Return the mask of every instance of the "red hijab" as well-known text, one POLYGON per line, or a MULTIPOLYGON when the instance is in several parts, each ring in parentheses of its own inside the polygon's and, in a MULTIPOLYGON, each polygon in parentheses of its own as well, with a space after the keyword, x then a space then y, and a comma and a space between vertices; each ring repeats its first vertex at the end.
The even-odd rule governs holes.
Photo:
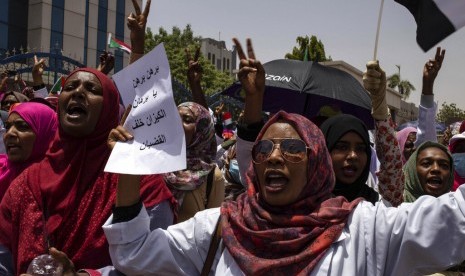
POLYGON ((350 203, 342 196, 331 198, 331 192, 336 184, 329 153, 326 147, 324 136, 318 128, 305 117, 280 111, 268 121, 261 131, 256 141, 260 140, 268 128, 278 120, 288 122, 296 129, 300 136, 310 148, 308 154, 308 168, 307 183, 300 198, 294 203, 285 207, 276 207, 267 205, 260 197, 258 183, 253 163, 249 168, 246 179, 248 187, 248 191, 239 196, 235 202, 231 201, 223 203, 221 210, 222 238, 229 251, 241 269, 248 275, 308 275, 319 261, 330 246, 341 234, 351 212, 362 199, 358 198, 350 203))
MULTIPOLYGON (((44 159, 24 171, 11 185, 0 206, 0 242, 8 247, 12 253, 17 274, 24 273, 33 258, 46 252, 48 245, 46 236, 49 240, 49 244, 65 252, 78 268, 100 268, 111 264, 107 243, 101 226, 110 215, 116 196, 117 175, 103 172, 104 167, 110 154, 106 143, 109 132, 118 125, 119 96, 113 81, 100 72, 89 68, 73 71, 70 76, 80 71, 89 72, 97 77, 103 88, 103 103, 101 113, 94 131, 86 137, 75 137, 68 134, 60 127, 44 159)), ((143 177, 141 185, 141 197, 146 205, 150 206, 172 197, 160 176, 143 177)))

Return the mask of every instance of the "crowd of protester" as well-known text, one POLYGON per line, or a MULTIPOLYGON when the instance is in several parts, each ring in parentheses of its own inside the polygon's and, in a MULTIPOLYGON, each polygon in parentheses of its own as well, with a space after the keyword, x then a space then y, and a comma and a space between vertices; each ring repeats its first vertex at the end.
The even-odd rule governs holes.
MULTIPOLYGON (((68 75, 59 94, 49 93, 42 80, 45 62, 36 58, 32 69, 33 83, 29 88, 18 77, 11 83, 8 71, 1 75, 1 115, 4 131, 0 159, 0 275, 23 275, 37 255, 50 254, 62 268, 64 275, 431 275, 464 275, 465 271, 465 227, 465 157, 465 120, 456 134, 447 131, 439 144, 434 123, 437 107, 434 100, 434 83, 445 57, 445 51, 438 47, 434 58, 427 61, 424 67, 418 126, 396 131, 386 100, 386 75, 378 61, 368 61, 362 82, 371 98, 375 129, 370 131, 360 119, 349 114, 340 114, 314 122, 300 115, 280 111, 265 118, 262 110, 265 87, 265 70, 255 54, 251 40, 247 39, 246 52, 238 39, 233 39, 240 61, 238 78, 245 93, 245 108, 235 122, 222 103, 212 110, 208 105, 201 87, 202 74, 198 48, 193 57, 187 49, 186 73, 194 101, 177 105, 186 141, 187 169, 162 174, 148 175, 129 175, 104 172, 105 165, 115 144, 132 140, 134 135, 122 126, 129 111, 121 106, 117 87, 107 74, 113 69, 114 59, 108 52, 101 56, 99 68, 79 68, 68 75)), ((130 64, 143 57, 146 24, 151 4, 148 0, 143 10, 133 1, 135 12, 128 17, 132 50, 130 64)))

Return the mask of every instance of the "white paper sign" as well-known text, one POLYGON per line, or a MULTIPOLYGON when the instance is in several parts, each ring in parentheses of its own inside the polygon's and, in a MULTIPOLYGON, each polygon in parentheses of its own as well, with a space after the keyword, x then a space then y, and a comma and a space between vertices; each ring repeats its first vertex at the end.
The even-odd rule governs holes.
POLYGON ((114 83, 123 94, 134 91, 136 96, 132 102, 132 109, 124 125, 125 129, 133 134, 134 140, 130 142, 118 142, 115 146, 105 167, 106 172, 141 175, 162 173, 186 169, 186 149, 184 133, 180 116, 174 101, 171 83, 171 75, 168 61, 164 47, 161 43, 154 50, 113 76, 114 83))

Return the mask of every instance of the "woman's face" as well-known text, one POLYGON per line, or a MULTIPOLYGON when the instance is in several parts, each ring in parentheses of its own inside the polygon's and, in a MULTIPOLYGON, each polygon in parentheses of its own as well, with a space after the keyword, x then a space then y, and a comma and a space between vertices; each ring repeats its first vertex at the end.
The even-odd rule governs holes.
POLYGON ((92 73, 80 71, 72 75, 68 78, 58 99, 60 125, 67 134, 77 137, 82 137, 91 134, 94 130, 99 119, 103 103, 103 89, 101 84, 97 77, 92 73))
POLYGON ((352 184, 361 176, 368 162, 367 147, 362 138, 355 132, 351 131, 342 136, 330 152, 331 156, 333 167, 337 181, 344 184, 352 184))
POLYGON ((449 192, 449 188, 447 184, 449 180, 450 175, 451 165, 450 160, 447 154, 442 150, 436 147, 428 147, 419 152, 417 158, 417 163, 416 167, 419 180, 422 187, 426 194, 431 195, 437 197, 445 193, 449 192))
POLYGON ((258 180, 260 196, 268 203, 273 206, 283 206, 291 204, 297 201, 307 183, 307 175, 308 159, 307 154, 301 162, 297 163, 292 163, 285 160, 277 146, 283 138, 292 138, 301 139, 298 133, 290 124, 283 122, 277 122, 270 126, 263 135, 262 140, 268 139, 274 142, 275 146, 270 156, 264 162, 254 165, 258 180))
POLYGON ((415 145, 414 145, 416 138, 416 134, 415 132, 411 132, 408 136, 404 146, 403 155, 404 153, 405 160, 408 160, 413 153, 416 149, 415 145))
POLYGON ((196 130, 196 120, 195 116, 192 112, 188 107, 180 106, 182 107, 178 107, 179 114, 180 114, 185 134, 186 144, 188 146, 191 144, 196 130))
POLYGON ((13 112, 9 116, 5 125, 6 129, 6 132, 3 136, 4 143, 9 160, 13 162, 22 162, 27 160, 31 155, 36 137, 36 135, 27 123, 17 113, 13 112))
POLYGON ((9 95, 3 99, 1 107, 1 109, 5 111, 9 111, 11 106, 12 105, 19 102, 17 98, 13 95, 11 94, 9 95))

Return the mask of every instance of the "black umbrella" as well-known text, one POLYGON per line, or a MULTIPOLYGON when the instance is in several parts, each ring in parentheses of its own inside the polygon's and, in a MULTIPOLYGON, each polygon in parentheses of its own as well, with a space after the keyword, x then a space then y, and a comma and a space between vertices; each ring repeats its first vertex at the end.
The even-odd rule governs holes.
MULTIPOLYGON (((351 114, 359 118, 371 129, 375 126, 371 113, 371 100, 368 93, 358 81, 348 73, 335 68, 325 66, 309 61, 301 61, 285 59, 281 59, 268 62, 264 64, 266 75, 266 86, 263 107, 264 111, 276 112, 282 109, 288 112, 301 114, 310 119, 329 114, 333 114, 342 113, 351 114)), ((242 90, 240 82, 236 82, 221 93, 242 100, 245 96, 242 90)))

